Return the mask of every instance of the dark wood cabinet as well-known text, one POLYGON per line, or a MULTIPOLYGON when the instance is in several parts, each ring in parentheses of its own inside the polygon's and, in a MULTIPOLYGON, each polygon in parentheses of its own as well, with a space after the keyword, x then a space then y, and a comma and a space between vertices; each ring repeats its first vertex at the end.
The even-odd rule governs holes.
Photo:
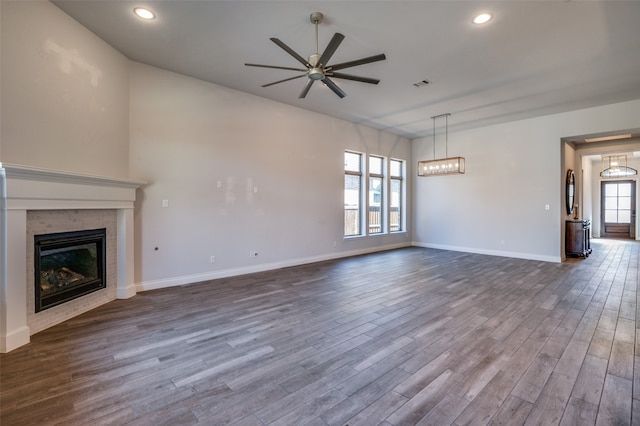
POLYGON ((566 256, 572 256, 587 257, 592 251, 590 245, 590 236, 591 224, 590 220, 566 220, 565 249, 566 256))

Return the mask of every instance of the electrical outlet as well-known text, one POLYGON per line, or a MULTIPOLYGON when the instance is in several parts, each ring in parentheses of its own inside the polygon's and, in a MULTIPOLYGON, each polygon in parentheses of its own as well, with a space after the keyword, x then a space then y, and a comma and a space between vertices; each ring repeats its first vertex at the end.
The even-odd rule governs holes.
POLYGON ((250 251, 250 255, 248 256, 252 257, 256 257, 258 256, 258 252, 256 251, 250 251))
POLYGON ((215 263, 215 256, 211 255, 213 256, 210 256, 210 262, 211 264, 215 263))

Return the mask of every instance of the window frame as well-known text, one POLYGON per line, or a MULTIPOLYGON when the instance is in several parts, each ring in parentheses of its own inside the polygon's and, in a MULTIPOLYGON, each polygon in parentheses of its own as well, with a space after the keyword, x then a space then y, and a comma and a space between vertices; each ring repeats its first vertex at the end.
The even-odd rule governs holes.
POLYGON ((367 168, 367 223, 366 222, 367 235, 379 235, 387 233, 386 225, 387 221, 385 216, 388 210, 386 193, 387 189, 385 171, 386 171, 385 162, 386 158, 378 155, 369 154, 367 157, 368 170, 367 168), (380 181, 380 198, 379 202, 375 203, 375 193, 373 189, 372 180, 375 179, 380 181), (376 213, 371 210, 376 204, 379 206, 378 224, 372 224, 372 213, 376 213), (371 161, 374 159, 379 160, 380 164, 380 173, 371 172, 372 166, 371 161), (378 232, 372 232, 372 227, 380 228, 378 232))
POLYGON ((345 177, 343 183, 343 208, 344 228, 343 235, 345 239, 394 234, 407 232, 406 221, 406 164, 406 160, 388 157, 376 154, 360 152, 346 149, 344 153, 345 162, 344 169, 345 177), (358 234, 347 234, 347 211, 346 207, 347 195, 346 176, 358 176, 359 180, 358 209, 358 234), (398 205, 397 224, 392 225, 391 221, 392 187, 393 182, 398 182, 398 205), (359 171, 347 170, 346 154, 358 155, 359 159, 359 171), (380 203, 374 201, 375 195, 372 191, 372 179, 380 179, 380 203), (379 226, 376 224, 372 225, 371 207, 376 204, 380 206, 379 218, 379 226), (372 159, 380 159, 380 171, 372 172, 372 159), (392 174, 393 166, 397 162, 398 174, 392 174), (372 226, 379 227, 379 232, 372 232, 372 226))
POLYGON ((389 217, 388 221, 389 227, 389 233, 405 232, 405 221, 406 217, 405 215, 406 205, 405 173, 406 161, 394 158, 389 158, 389 171, 388 175, 389 183, 388 200, 389 198, 388 211, 389 217), (398 229, 392 229, 393 225, 391 221, 393 193, 392 195, 392 183, 395 181, 399 182, 398 201, 398 229), (394 162, 398 162, 399 174, 397 175, 392 174, 393 169, 392 164, 394 162))
POLYGON ((365 236, 363 231, 364 221, 364 208, 363 197, 366 192, 366 188, 363 184, 366 170, 364 170, 366 155, 363 153, 349 150, 345 150, 343 155, 345 162, 343 169, 344 173, 343 188, 343 238, 356 238, 365 236), (356 218, 358 218, 357 233, 353 234, 347 234, 346 207, 346 199, 345 195, 346 187, 346 180, 347 176, 358 176, 359 180, 358 205, 356 218), (347 154, 357 155, 359 158, 359 171, 347 170, 346 157, 347 154))

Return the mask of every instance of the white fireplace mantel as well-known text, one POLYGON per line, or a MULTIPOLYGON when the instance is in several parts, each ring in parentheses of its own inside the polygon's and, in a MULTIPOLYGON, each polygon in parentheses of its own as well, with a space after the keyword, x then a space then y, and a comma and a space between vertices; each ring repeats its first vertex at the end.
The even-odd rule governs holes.
POLYGON ((136 190, 145 182, 132 180, 97 176, 44 169, 4 163, 0 163, 0 352, 7 352, 30 342, 30 330, 27 324, 26 282, 27 210, 112 209, 117 211, 117 298, 130 298, 136 294, 133 271, 134 264, 133 257, 134 252, 133 215, 136 190))

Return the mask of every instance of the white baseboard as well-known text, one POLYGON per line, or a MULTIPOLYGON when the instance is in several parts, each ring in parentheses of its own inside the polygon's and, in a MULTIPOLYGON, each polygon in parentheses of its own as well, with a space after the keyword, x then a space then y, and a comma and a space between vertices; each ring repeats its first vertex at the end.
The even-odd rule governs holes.
POLYGON ((0 353, 6 353, 11 351, 30 342, 30 328, 27 326, 23 326, 6 334, 5 336, 0 336, 0 353))
POLYGON ((465 247, 453 246, 437 244, 413 242, 412 245, 414 246, 437 249, 478 254, 522 259, 542 261, 556 263, 561 263, 562 261, 561 257, 541 255, 537 254, 507 251, 482 249, 465 247))
POLYGON ((197 274, 188 275, 155 280, 145 281, 136 284, 136 289, 138 292, 189 284, 222 278, 272 270, 288 267, 296 266, 323 261, 355 256, 365 254, 402 248, 411 246, 410 242, 399 244, 388 245, 337 253, 333 253, 270 263, 266 263, 250 266, 226 269, 197 274))
POLYGON ((123 288, 118 287, 117 289, 116 298, 119 299, 127 299, 136 295, 136 286, 135 284, 131 284, 123 288))

